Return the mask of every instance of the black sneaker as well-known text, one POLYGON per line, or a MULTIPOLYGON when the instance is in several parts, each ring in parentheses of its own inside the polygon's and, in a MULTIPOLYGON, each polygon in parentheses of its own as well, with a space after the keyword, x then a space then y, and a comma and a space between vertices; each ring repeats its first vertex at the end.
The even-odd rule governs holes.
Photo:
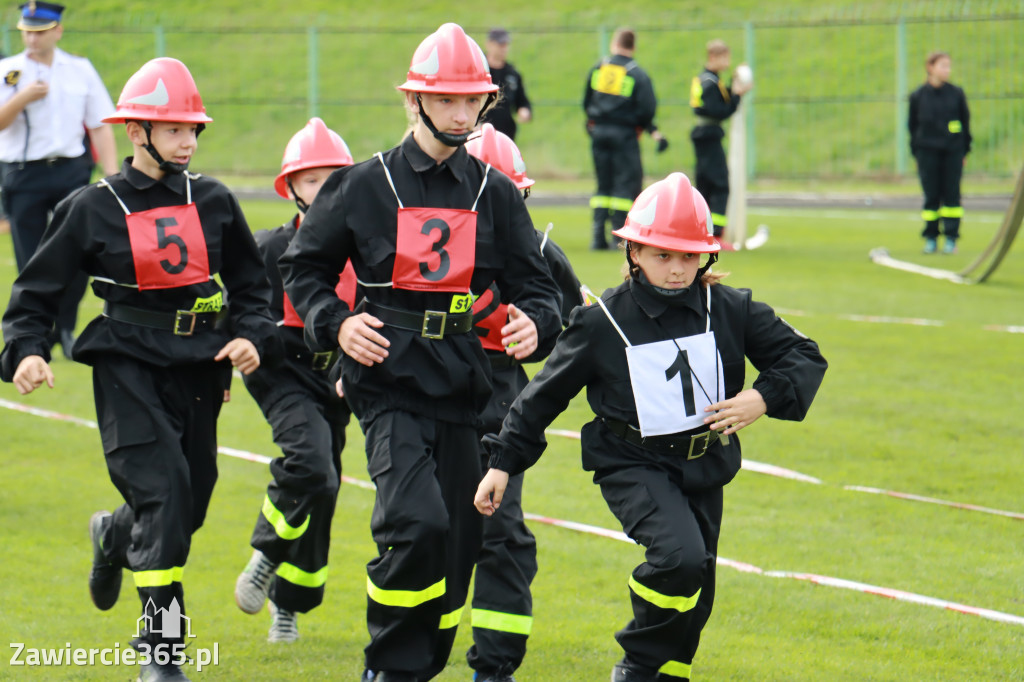
POLYGON ((92 600, 96 607, 101 610, 108 610, 116 604, 120 592, 122 580, 122 567, 111 564, 106 558, 102 546, 102 536, 104 531, 109 525, 112 519, 111 513, 107 511, 98 511, 92 515, 89 524, 90 539, 93 547, 93 562, 89 577, 89 589, 92 600))
POLYGON ((491 672, 478 672, 480 671, 474 673, 473 682, 516 682, 513 676, 499 671, 491 672))
POLYGON ((161 665, 154 663, 147 665, 140 665, 139 672, 136 682, 189 682, 189 678, 185 676, 180 667, 174 664, 167 664, 161 665))
POLYGON ((624 660, 615 665, 612 671, 611 678, 611 682, 657 682, 657 672, 624 660))

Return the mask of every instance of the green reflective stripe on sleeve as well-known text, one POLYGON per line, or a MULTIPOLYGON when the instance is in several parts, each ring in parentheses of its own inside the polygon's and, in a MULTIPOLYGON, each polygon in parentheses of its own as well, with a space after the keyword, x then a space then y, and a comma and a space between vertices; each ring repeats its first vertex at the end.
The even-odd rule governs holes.
POLYGON ((948 123, 948 128, 949 132, 954 134, 962 132, 962 125, 961 121, 957 120, 953 120, 948 123))
POLYGON ((938 220, 939 216, 939 212, 931 210, 924 210, 921 212, 921 216, 924 221, 929 222, 938 220))
POLYGON ((619 197, 609 197, 609 202, 608 207, 613 210, 620 211, 629 211, 633 205, 633 200, 631 199, 619 197))
POLYGON ((293 540, 301 537, 308 527, 310 520, 309 514, 300 527, 293 527, 288 524, 284 516, 273 504, 266 494, 262 509, 263 517, 274 527, 275 531, 279 537, 285 540, 293 540))
POLYGON ((141 571, 133 572, 133 579, 137 588, 159 587, 168 586, 175 582, 181 582, 183 575, 183 567, 175 567, 168 569, 141 571))
POLYGON ((460 606, 458 609, 442 616, 439 625, 439 629, 449 629, 457 627, 461 619, 464 608, 464 606, 460 606))
POLYGON ((964 214, 964 211, 962 207, 941 207, 938 212, 938 216, 946 218, 962 218, 964 214))
POLYGON ((714 226, 723 227, 727 226, 727 219, 725 215, 715 213, 711 213, 712 222, 714 226))
POLYGON ((378 588, 367 576, 367 595, 376 602, 383 605, 411 608, 444 595, 446 588, 445 578, 422 590, 417 591, 405 590, 389 590, 378 588))
POLYGON ((529 635, 532 629, 533 617, 480 609, 472 609, 471 614, 472 627, 523 635, 529 635))
POLYGON ((622 83, 621 96, 626 97, 626 98, 631 97, 635 84, 635 79, 630 76, 624 76, 622 83))
POLYGON ((601 195, 596 195, 590 198, 590 208, 594 209, 597 208, 610 208, 612 197, 601 195))
POLYGON ((632 591, 641 598, 661 608, 668 609, 673 609, 681 612, 685 612, 693 608, 697 602, 701 591, 699 588, 694 595, 689 597, 664 595, 653 590, 641 584, 632 576, 630 576, 628 583, 632 591))
POLYGON ((664 675, 688 679, 691 677, 692 669, 692 665, 683 663, 676 661, 670 661, 661 666, 658 672, 664 675))
POLYGON ((328 576, 328 565, 314 573, 307 572, 287 562, 282 562, 277 569, 277 575, 290 583, 304 587, 311 588, 318 588, 324 585, 328 576))

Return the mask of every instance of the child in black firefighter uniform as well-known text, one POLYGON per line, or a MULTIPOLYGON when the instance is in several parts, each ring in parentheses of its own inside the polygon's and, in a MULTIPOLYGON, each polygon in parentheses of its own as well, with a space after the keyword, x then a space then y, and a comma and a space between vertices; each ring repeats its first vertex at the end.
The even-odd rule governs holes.
MULTIPOLYGON (((467 653, 467 661, 475 671, 474 682, 514 682, 513 673, 522 663, 533 622, 530 585, 537 572, 536 541, 525 523, 521 503, 523 474, 511 477, 500 512, 484 520, 483 544, 477 561, 471 617, 474 644, 467 653)), ((501 303, 497 285, 492 285, 473 305, 474 327, 491 363, 494 391, 484 411, 479 435, 496 434, 513 401, 529 380, 519 361, 507 354, 501 343, 501 329, 508 321, 507 305, 501 303)), ((465 145, 469 153, 510 177, 526 198, 534 181, 526 175, 526 167, 518 148, 511 138, 486 123, 465 145)), ((571 311, 583 302, 579 282, 564 252, 545 232, 536 231, 539 248, 561 293, 562 324, 567 324, 571 311)), ((543 360, 535 354, 528 361, 543 360)))
MULTIPOLYGON (((235 601, 245 613, 258 613, 269 595, 272 620, 268 641, 288 643, 299 638, 295 614, 307 612, 322 602, 327 575, 331 525, 340 484, 342 452, 350 414, 345 400, 337 395, 327 373, 337 353, 308 351, 303 339, 303 324, 284 291, 276 261, 285 251, 322 184, 337 167, 353 165, 352 157, 343 139, 316 117, 288 141, 274 186, 280 196, 294 199, 299 213, 285 225, 254 234, 273 289, 271 312, 277 321, 286 356, 278 367, 264 367, 244 378, 245 385, 272 426, 274 439, 284 454, 269 465, 274 479, 268 486, 250 543, 256 551, 236 582, 235 601)), ((355 307, 355 273, 349 266, 344 269, 335 291, 349 306, 355 307)))
POLYGON ((961 220, 963 214, 960 187, 964 161, 971 148, 970 116, 965 94, 961 88, 950 83, 951 59, 946 52, 933 52, 926 59, 927 81, 910 95, 908 121, 911 149, 916 160, 924 197, 922 215, 925 225, 921 236, 925 239, 924 253, 931 254, 937 252, 940 218, 943 223, 944 244, 942 252, 948 254, 956 253, 961 220))
POLYGON ((708 206, 682 173, 675 173, 645 190, 638 198, 618 235, 625 241, 629 273, 625 283, 605 292, 598 304, 577 308, 546 364, 514 402, 499 435, 484 438, 491 467, 479 487, 474 503, 481 512, 491 515, 499 506, 509 477, 532 465, 544 450, 543 431, 584 386, 596 418, 582 430, 583 467, 593 474, 609 507, 630 537, 646 548, 645 562, 636 567, 627 581, 634 617, 616 636, 626 655, 613 669, 612 682, 646 682, 688 679, 701 631, 711 612, 724 486, 737 474, 741 461, 738 431, 764 415, 798 421, 805 416, 827 367, 815 344, 776 316, 769 306, 752 300, 750 292, 717 283, 722 276, 709 272, 720 248, 712 236, 708 206), (746 356, 760 373, 750 389, 743 390, 746 356), (710 254, 701 266, 701 254, 710 254))
POLYGON ((110 478, 126 501, 112 513, 97 512, 88 524, 95 557, 88 584, 94 604, 105 611, 119 598, 123 567, 131 570, 146 615, 154 616, 151 628, 132 644, 153 662, 142 667, 140 680, 182 680, 182 637, 169 637, 158 613, 184 611, 182 577, 193 533, 202 525, 216 478, 216 424, 232 365, 249 375, 269 356, 278 355, 275 325, 269 314, 270 289, 260 257, 237 200, 221 182, 186 171, 201 131, 209 121, 191 74, 182 62, 164 57, 148 62, 128 80, 109 123, 124 123, 135 152, 117 174, 73 194, 59 205, 41 246, 15 282, 3 325, 2 377, 25 395, 44 383, 53 386, 46 335, 54 320, 63 288, 81 270, 93 277, 93 291, 105 301, 103 314, 88 325, 76 343, 76 359, 92 366, 97 415, 110 478), (222 280, 226 294, 213 278, 222 280))
POLYGON ((367 566, 367 617, 371 640, 365 651, 366 678, 381 682, 431 679, 447 665, 481 539, 482 520, 471 504, 481 472, 476 423, 492 391, 490 364, 473 329, 472 301, 496 281, 511 318, 502 330, 502 345, 519 360, 551 347, 560 328, 557 291, 541 255, 528 212, 512 180, 467 154, 464 145, 494 91, 481 48, 455 24, 446 24, 425 39, 415 51, 403 90, 408 111, 416 116, 411 132, 396 148, 331 174, 279 264, 287 293, 305 323, 306 341, 315 352, 341 347, 343 391, 366 436, 368 471, 378 490, 370 527, 379 553, 367 566), (354 311, 334 291, 339 271, 350 259, 368 300, 354 311))

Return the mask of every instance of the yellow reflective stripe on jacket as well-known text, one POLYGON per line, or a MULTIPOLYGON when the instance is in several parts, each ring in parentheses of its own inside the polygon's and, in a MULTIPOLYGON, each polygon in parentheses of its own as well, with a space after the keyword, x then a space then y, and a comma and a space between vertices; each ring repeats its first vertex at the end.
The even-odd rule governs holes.
POLYGON ((609 208, 613 197, 601 195, 596 195, 590 198, 590 208, 609 208))
POLYGON ((171 585, 174 582, 181 582, 183 575, 183 567, 175 567, 168 569, 141 571, 133 572, 133 579, 137 588, 159 587, 171 585))
POLYGON ((278 510, 273 504, 267 494, 262 507, 263 517, 274 527, 275 531, 279 537, 285 540, 293 540, 301 537, 308 527, 310 520, 309 514, 300 527, 293 527, 288 524, 283 513, 278 510))
POLYGON ((953 120, 948 122, 948 128, 949 132, 954 134, 962 132, 962 125, 961 121, 957 120, 953 120))
POLYGON ((633 203, 632 199, 617 197, 610 197, 609 208, 614 210, 629 211, 632 207, 633 203))
POLYGON ((964 214, 964 211, 962 207, 941 207, 938 212, 938 216, 946 218, 962 218, 964 214))
POLYGON ((727 224, 727 219, 725 215, 715 213, 711 213, 712 222, 714 226, 725 227, 727 224))
POLYGON ((927 222, 938 220, 939 216, 939 212, 931 210, 923 210, 921 213, 921 218, 927 222))
POLYGON ((457 627, 462 617, 464 606, 460 606, 458 609, 442 616, 440 620, 439 627, 441 629, 448 629, 457 627))
POLYGON ((444 577, 438 582, 422 590, 415 591, 411 590, 387 590, 376 586, 368 576, 367 581, 367 595, 376 602, 383 605, 411 608, 443 595, 446 590, 446 582, 444 577))
POLYGON ((703 97, 703 89, 700 77, 698 76, 694 76, 691 82, 690 99, 690 106, 693 108, 700 108, 704 106, 703 97))
POLYGON ((694 595, 689 597, 679 596, 670 596, 659 593, 641 584, 632 576, 630 576, 628 583, 632 591, 641 598, 661 608, 668 609, 673 609, 681 612, 685 612, 693 608, 697 602, 701 591, 699 588, 694 595))
POLYGON ((328 565, 313 573, 307 572, 287 562, 282 562, 277 569, 277 575, 290 583, 304 587, 311 588, 318 588, 324 585, 328 576, 328 565))
POLYGON ((472 627, 523 635, 529 635, 532 629, 533 617, 474 608, 471 612, 472 627))
POLYGON ((659 668, 658 673, 669 676, 689 679, 691 677, 692 669, 692 665, 676 661, 669 661, 659 668))

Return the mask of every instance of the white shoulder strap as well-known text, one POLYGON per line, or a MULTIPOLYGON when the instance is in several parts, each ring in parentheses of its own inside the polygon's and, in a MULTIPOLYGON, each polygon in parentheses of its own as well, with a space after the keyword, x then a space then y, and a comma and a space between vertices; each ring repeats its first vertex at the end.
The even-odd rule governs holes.
POLYGON ((119 197, 116 192, 113 188, 105 179, 101 179, 98 183, 99 185, 107 188, 113 195, 117 201, 120 205, 126 215, 131 215, 131 212, 119 197))
POLYGON ((627 347, 631 347, 631 344, 621 328, 613 317, 601 298, 595 295, 586 285, 582 285, 581 290, 585 298, 594 298, 610 322, 622 339, 627 347))
POLYGON ((487 183, 489 172, 491 168, 491 164, 488 163, 486 167, 483 179, 475 201, 471 209, 469 210, 475 211, 481 195, 487 183))
POLYGON ((375 155, 380 162, 384 170, 388 182, 397 200, 399 208, 404 208, 404 205, 398 195, 390 173, 383 159, 382 153, 378 151, 375 155))

